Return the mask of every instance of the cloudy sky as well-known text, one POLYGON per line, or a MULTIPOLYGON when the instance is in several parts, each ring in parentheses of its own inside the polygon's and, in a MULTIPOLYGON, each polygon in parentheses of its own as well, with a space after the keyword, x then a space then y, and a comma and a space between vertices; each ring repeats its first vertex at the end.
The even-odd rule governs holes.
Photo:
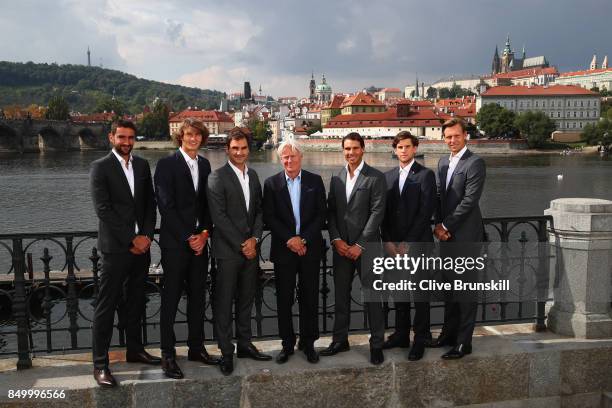
POLYGON ((371 85, 383 87, 401 87, 414 83, 416 75, 427 82, 453 74, 486 73, 489 69, 496 43, 502 50, 508 32, 517 53, 525 45, 528 56, 544 55, 562 71, 585 68, 594 54, 612 56, 612 0, 370 0, 366 1, 330 0, 261 0, 210 1, 206 0, 49 0, 0 0, 0 60, 85 64, 87 46, 91 48, 93 64, 120 70, 148 79, 231 92, 240 90, 243 81, 249 80, 254 88, 262 87, 264 93, 276 96, 305 96, 312 70, 318 83, 323 72, 335 91, 353 91, 371 85))

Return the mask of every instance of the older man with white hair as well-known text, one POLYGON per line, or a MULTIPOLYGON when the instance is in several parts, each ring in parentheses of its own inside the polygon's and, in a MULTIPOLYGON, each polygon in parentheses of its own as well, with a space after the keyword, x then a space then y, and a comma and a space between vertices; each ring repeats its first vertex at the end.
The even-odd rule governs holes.
POLYGON ((323 241, 321 232, 324 227, 326 210, 326 196, 323 182, 320 176, 301 169, 303 154, 298 144, 292 139, 280 144, 277 151, 284 169, 266 180, 264 186, 263 209, 264 221, 271 231, 272 240, 270 258, 274 265, 277 301, 279 333, 282 340, 282 349, 276 359, 279 364, 285 363, 294 352, 296 337, 293 326, 292 308, 295 295, 296 275, 298 279, 300 349, 304 351, 307 360, 312 363, 318 362, 319 357, 314 348, 314 342, 319 338, 318 321, 318 302, 319 268, 323 245, 323 241))

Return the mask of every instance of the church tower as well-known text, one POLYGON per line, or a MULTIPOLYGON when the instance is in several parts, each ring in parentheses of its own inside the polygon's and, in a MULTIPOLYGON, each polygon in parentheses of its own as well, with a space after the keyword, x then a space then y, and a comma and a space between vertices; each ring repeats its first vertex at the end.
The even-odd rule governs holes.
POLYGON ((492 69, 492 74, 495 74, 500 73, 501 69, 500 65, 500 61, 498 49, 497 45, 496 45, 494 54, 492 62, 492 66, 491 71, 492 69))
POLYGON ((514 55, 513 51, 511 50, 510 39, 509 34, 508 34, 504 49, 503 51, 501 63, 501 71, 504 73, 510 72, 513 65, 514 55))
POLYGON ((315 92, 316 88, 316 85, 314 77, 314 72, 312 72, 309 87, 310 93, 309 98, 311 102, 314 102, 316 98, 315 92))
POLYGON ((594 70, 597 69, 597 56, 598 55, 594 54, 592 60, 590 64, 590 70, 594 70))
POLYGON ((601 67, 603 69, 607 69, 608 67, 608 56, 606 55, 603 60, 601 67))

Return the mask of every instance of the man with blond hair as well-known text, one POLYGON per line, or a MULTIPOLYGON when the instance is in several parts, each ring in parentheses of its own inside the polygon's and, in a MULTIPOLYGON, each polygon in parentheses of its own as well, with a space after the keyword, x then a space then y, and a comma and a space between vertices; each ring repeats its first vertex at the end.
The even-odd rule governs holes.
POLYGON ((292 138, 291 139, 280 144, 277 151, 283 167, 282 171, 268 178, 264 184, 263 208, 264 220, 271 231, 271 247, 270 258, 274 265, 277 302, 279 334, 282 340, 282 349, 275 360, 280 364, 285 363, 294 352, 296 337, 293 325, 292 309, 295 297, 296 275, 298 282, 300 348, 304 351, 307 361, 314 364, 320 360, 313 343, 319 338, 318 321, 318 304, 319 268, 323 244, 321 231, 325 226, 326 203, 325 188, 321 177, 302 169, 303 152, 292 138))

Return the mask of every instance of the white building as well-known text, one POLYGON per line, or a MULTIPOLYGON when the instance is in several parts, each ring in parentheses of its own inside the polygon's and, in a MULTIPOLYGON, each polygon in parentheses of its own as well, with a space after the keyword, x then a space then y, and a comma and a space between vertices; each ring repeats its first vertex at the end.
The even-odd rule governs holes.
POLYGON ((383 102, 391 98, 400 98, 404 97, 402 91, 398 88, 383 88, 382 90, 378 92, 378 99, 383 102))
POLYGON ((495 103, 516 113, 520 113, 528 111, 542 111, 554 121, 559 131, 580 131, 587 123, 598 123, 600 115, 600 96, 596 93, 577 86, 559 85, 552 86, 500 86, 488 89, 477 98, 476 105, 477 112, 486 104, 495 103))
POLYGON ((605 57, 600 67, 597 66, 597 58, 595 54, 591 62, 589 70, 562 73, 555 81, 556 84, 581 86, 586 89, 597 88, 601 91, 603 90, 612 91, 612 68, 608 68, 608 56, 605 57))

